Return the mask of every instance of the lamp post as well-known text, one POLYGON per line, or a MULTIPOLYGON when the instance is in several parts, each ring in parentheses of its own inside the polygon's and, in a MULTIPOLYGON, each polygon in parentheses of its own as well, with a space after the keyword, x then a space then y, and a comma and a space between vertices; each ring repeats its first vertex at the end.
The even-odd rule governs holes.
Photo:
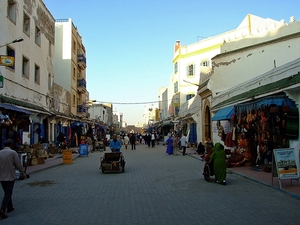
POLYGON ((0 44, 0 48, 3 47, 7 46, 8 45, 13 43, 22 42, 24 39, 20 37, 8 43, 1 45, 0 44))
MULTIPOLYGON (((1 56, 0 54, 0 66, 12 66, 14 63, 14 57, 12 56, 1 56)), ((10 42, 3 45, 0 45, 0 49, 1 48, 13 43, 22 42, 24 39, 20 37, 10 42)), ((3 88, 4 82, 4 78, 0 70, 0 88, 3 88)))

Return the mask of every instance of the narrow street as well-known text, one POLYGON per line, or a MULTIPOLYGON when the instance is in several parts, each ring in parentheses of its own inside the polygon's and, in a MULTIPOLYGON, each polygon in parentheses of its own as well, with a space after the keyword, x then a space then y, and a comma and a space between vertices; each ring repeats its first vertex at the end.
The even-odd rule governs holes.
POLYGON ((163 224, 260 224, 299 224, 299 215, 300 201, 275 189, 234 174, 227 174, 227 186, 204 181, 202 174, 203 162, 192 157, 179 155, 179 156, 165 154, 165 146, 159 145, 154 148, 149 148, 145 145, 137 145, 136 150, 122 149, 125 158, 126 164, 124 173, 103 173, 99 170, 100 158, 105 152, 98 152, 90 153, 88 157, 82 156, 75 159, 72 164, 61 165, 37 172, 32 173, 29 179, 21 181, 16 181, 13 197, 15 211, 8 214, 8 219, 0 220, 0 224, 28 225, 33 224, 37 225, 42 224, 52 225, 65 224, 79 225, 88 224, 123 224, 163 224))

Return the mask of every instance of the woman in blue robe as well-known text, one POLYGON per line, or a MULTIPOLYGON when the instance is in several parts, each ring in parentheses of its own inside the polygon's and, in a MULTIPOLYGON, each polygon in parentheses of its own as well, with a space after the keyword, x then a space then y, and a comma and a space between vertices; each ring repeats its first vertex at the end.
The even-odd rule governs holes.
POLYGON ((173 141, 172 134, 167 140, 167 142, 166 140, 167 146, 166 153, 170 155, 173 154, 173 141))

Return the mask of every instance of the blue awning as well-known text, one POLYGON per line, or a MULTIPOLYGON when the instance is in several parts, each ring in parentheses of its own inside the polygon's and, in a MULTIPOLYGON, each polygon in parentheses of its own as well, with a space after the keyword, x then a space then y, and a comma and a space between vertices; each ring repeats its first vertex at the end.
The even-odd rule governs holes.
POLYGON ((219 110, 212 118, 212 121, 225 120, 231 119, 231 117, 234 113, 234 106, 230 106, 219 110))
POLYGON ((285 105, 283 106, 288 106, 291 108, 295 108, 296 106, 294 102, 286 96, 284 95, 276 95, 274 96, 270 96, 259 99, 255 101, 243 103, 244 104, 238 104, 235 109, 237 113, 242 112, 248 111, 253 109, 257 109, 261 107, 262 105, 269 106, 273 104, 280 106, 285 105))
POLYGON ((0 103, 0 108, 5 108, 5 109, 14 111, 21 112, 27 114, 32 114, 32 113, 25 109, 19 107, 15 105, 4 103, 0 103))
POLYGON ((71 128, 79 127, 80 126, 84 126, 84 123, 80 121, 76 121, 71 124, 71 128))

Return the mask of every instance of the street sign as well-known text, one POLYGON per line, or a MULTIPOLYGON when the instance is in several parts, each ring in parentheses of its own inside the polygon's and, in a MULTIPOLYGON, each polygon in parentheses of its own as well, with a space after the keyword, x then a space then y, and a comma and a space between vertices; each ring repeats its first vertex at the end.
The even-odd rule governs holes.
POLYGON ((12 56, 0 55, 0 66, 14 66, 14 57, 12 56))

